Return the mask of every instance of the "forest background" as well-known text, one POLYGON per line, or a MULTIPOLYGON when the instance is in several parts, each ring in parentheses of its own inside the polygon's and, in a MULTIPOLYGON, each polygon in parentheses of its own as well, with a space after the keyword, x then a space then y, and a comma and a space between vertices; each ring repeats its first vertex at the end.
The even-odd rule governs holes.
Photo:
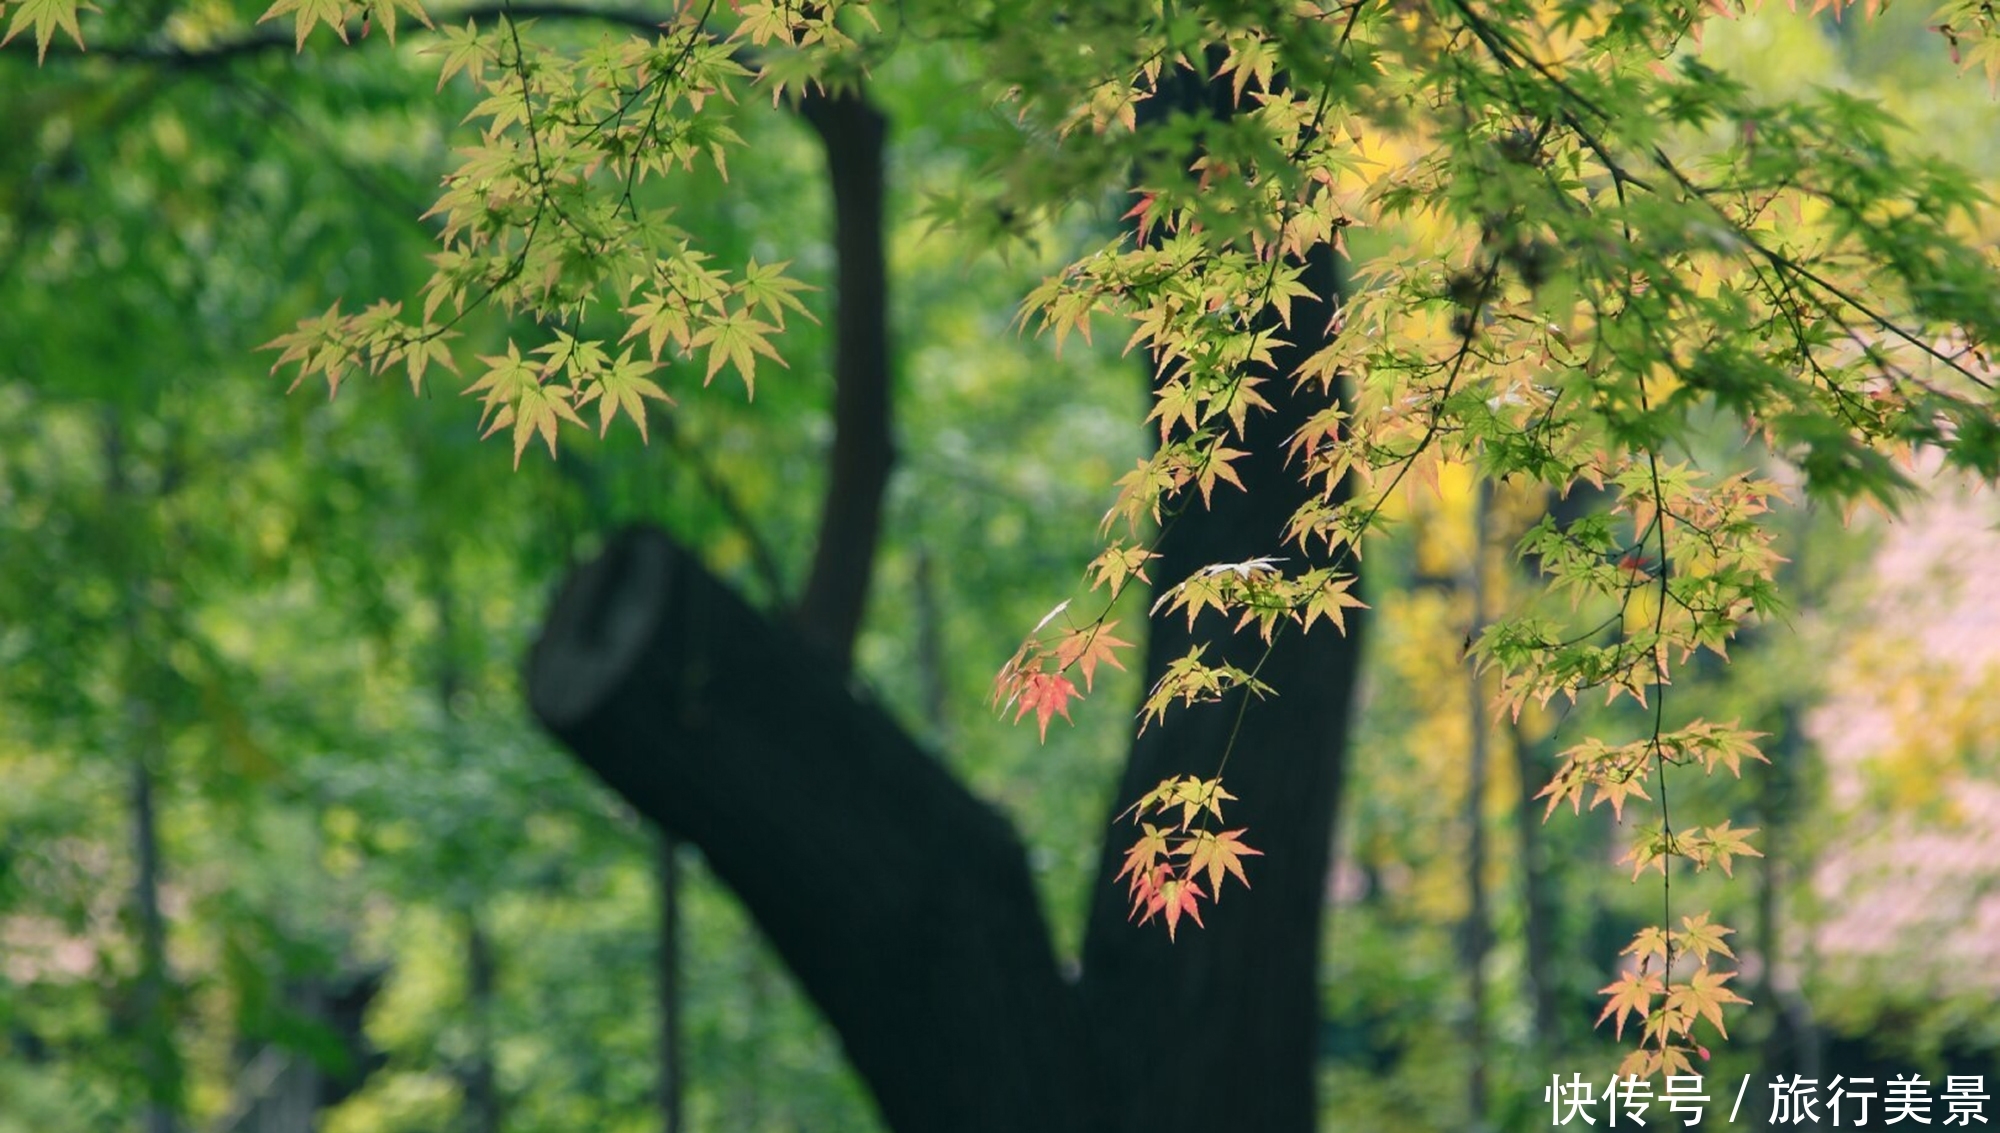
MULTIPOLYGON (((659 523, 720 577, 766 608, 784 607, 811 572, 834 410, 835 213, 811 122, 746 98, 729 123, 743 138, 724 176, 708 166, 677 178, 674 219, 722 263, 790 263, 805 309, 782 321, 785 368, 759 367, 754 401, 697 358, 654 374, 678 402, 633 430, 566 437, 560 457, 481 439, 473 404, 360 379, 329 403, 270 374, 257 350, 341 295, 355 304, 417 292, 437 236, 423 219, 477 97, 465 84, 438 82, 449 43, 406 22, 346 46, 283 35, 211 57, 157 45, 225 42, 257 16, 222 3, 118 14, 161 38, 119 40, 114 27, 83 53, 29 30, 0 60, 0 1130, 778 1130, 883 1128, 838 1040, 699 852, 665 839, 565 753, 531 719, 521 667, 554 585, 623 523, 659 523)), ((1595 1027, 1622 948, 1659 908, 1659 887, 1611 864, 1625 849, 1608 807, 1544 823, 1536 794, 1552 770, 1556 742, 1630 725, 1631 704, 1531 713, 1495 724, 1465 640, 1530 583, 1502 536, 1539 506, 1480 492, 1461 467, 1396 500, 1363 588, 1373 622, 1351 731, 1311 1054, 1323 1128, 1538 1128, 1549 1074, 1607 1076, 1626 1051, 1595 1027)), ((1059 958, 1067 967, 1081 951, 1141 677, 1104 666, 1070 727, 995 718, 993 674, 1101 547, 1092 537, 1113 483, 1152 447, 1140 365, 1116 348, 1022 331, 1020 300, 1119 219, 1119 204, 1036 222, 938 225, 935 199, 968 176, 967 143, 1012 129, 955 49, 898 52, 870 72, 868 93, 886 123, 888 312, 897 458, 853 670, 864 692, 1020 830, 1059 958)), ((1732 883, 1688 887, 1731 925, 1751 1006, 1713 1053, 1713 1075, 1861 1066, 1939 1073, 1993 1067, 1990 988, 1934 929, 1859 946, 1830 929, 1858 903, 1866 916, 1869 832, 1977 831, 1999 726, 1922 634, 1887 632, 1978 573, 1924 577, 1907 595, 1879 567, 1883 517, 1832 508, 1785 513, 1779 545, 1793 608, 1733 647, 1733 662, 1681 677, 1687 704, 1774 736, 1741 787, 1693 785, 1682 799, 1764 833, 1732 883), (1895 739, 1849 766, 1838 790, 1813 721, 1842 706, 1889 715, 1895 739)), ((1986 77, 1952 67, 1923 13, 1763 13, 1708 27, 1690 52, 1763 95, 1786 97, 1823 85, 1881 100, 1910 126, 1899 145, 2000 176, 1986 77)), ((504 353, 509 319, 476 308, 457 325, 464 357, 504 353)), ((598 32, 547 12, 538 28, 582 50, 598 32)), ((1395 232, 1348 235, 1357 260, 1394 243, 1395 232)), ((1208 910, 1212 922, 1259 898, 1252 885, 1208 910)), ((1119 615, 1137 627, 1145 612, 1135 591, 1119 615)))

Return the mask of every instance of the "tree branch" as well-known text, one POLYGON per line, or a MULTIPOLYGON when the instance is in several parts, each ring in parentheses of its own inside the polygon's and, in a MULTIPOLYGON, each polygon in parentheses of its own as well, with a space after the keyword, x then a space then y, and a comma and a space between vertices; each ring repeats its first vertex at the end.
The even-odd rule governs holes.
MULTIPOLYGON (((247 33, 195 47, 146 42, 98 45, 79 48, 73 43, 51 42, 47 59, 75 62, 97 57, 125 63, 145 64, 192 71, 220 68, 240 59, 282 49, 296 51, 296 37, 291 27, 277 22, 260 26, 247 33)), ((430 13, 435 24, 493 21, 498 18, 568 20, 602 23, 644 34, 659 34, 666 25, 636 10, 526 0, 518 3, 482 4, 447 12, 430 13)), ((363 38, 360 21, 346 26, 347 45, 358 46, 363 38)))
POLYGON ((885 118, 858 90, 836 94, 810 93, 800 100, 799 113, 825 143, 833 201, 836 257, 834 435, 814 557, 797 613, 800 624, 843 671, 850 666, 854 640, 863 617, 881 523, 883 496, 895 457, 891 432, 891 381, 887 317, 887 271, 883 243, 885 118))

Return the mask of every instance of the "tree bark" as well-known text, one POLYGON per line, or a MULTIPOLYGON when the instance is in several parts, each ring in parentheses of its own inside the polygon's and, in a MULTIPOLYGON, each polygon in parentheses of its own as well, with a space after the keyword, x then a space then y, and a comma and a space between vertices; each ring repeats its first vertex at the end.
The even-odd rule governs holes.
POLYGON ((893 463, 886 254, 883 237, 886 119, 859 91, 831 95, 814 92, 801 100, 798 111, 825 144, 834 210, 835 288, 833 440, 814 556, 797 612, 800 624, 833 663, 846 670, 865 608, 881 523, 883 495, 893 463))
MULTIPOLYGON (((1162 1131, 1255 1130, 1261 1133, 1301 1133, 1314 1127, 1320 929, 1364 618, 1349 610, 1347 635, 1328 628, 1278 634, 1260 674, 1278 693, 1244 708, 1238 728, 1237 702, 1175 711, 1137 739, 1110 810, 1114 816, 1163 779, 1177 775, 1213 776, 1224 751, 1231 751, 1225 785, 1239 799, 1225 811, 1226 825, 1265 853, 1250 867, 1251 892, 1232 889, 1207 915, 1207 926, 1170 941, 1161 930, 1131 926, 1123 886, 1112 883, 1135 826, 1119 823, 1105 843, 1085 941, 1083 987, 1099 1035, 1100 1076, 1128 1085, 1117 1100, 1122 1128, 1162 1131)), ((1330 322, 1336 279, 1330 254, 1321 253, 1304 276, 1320 299, 1293 308, 1297 344, 1275 351, 1277 379, 1259 388, 1273 403, 1272 412, 1252 415, 1237 468, 1246 490, 1218 488, 1210 508, 1192 507, 1175 521, 1161 542, 1153 577, 1168 586, 1204 566, 1272 553, 1288 517, 1308 490, 1284 459, 1284 441, 1315 406, 1311 396, 1292 391, 1289 375, 1303 357, 1323 345, 1314 334, 1330 322)), ((1194 643, 1210 642, 1204 660, 1255 668, 1265 647, 1253 634, 1233 634, 1214 618, 1189 630, 1184 617, 1154 619, 1149 632, 1147 680, 1154 681, 1194 643)))
POLYGON ((904 1133, 1081 1130, 1085 1075, 1077 996, 1060 978, 1017 836, 1002 818, 962 788, 875 705, 854 698, 840 669, 812 644, 758 616, 657 530, 636 529, 617 537, 600 559, 577 572, 558 599, 529 663, 529 692, 535 713, 592 769, 648 819, 699 847, 715 874, 736 893, 838 1033, 890 1126, 904 1133))

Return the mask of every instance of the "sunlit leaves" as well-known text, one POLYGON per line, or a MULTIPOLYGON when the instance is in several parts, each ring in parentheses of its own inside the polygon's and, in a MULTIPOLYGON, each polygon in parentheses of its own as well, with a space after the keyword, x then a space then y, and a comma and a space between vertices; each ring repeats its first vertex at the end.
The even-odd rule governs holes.
POLYGON ((482 356, 480 360, 489 367, 488 372, 466 388, 466 394, 483 394, 482 422, 486 436, 512 425, 514 462, 517 466, 530 437, 540 435, 553 456, 556 448, 556 430, 559 419, 582 425, 572 405, 575 396, 572 390, 548 381, 548 367, 521 356, 511 341, 505 356, 482 356))
MULTIPOLYGON (((1516 546, 1541 583, 1532 600, 1486 624, 1471 649, 1505 713, 1590 697, 1648 708, 1649 734, 1574 743, 1541 793, 1548 809, 1608 805, 1615 820, 1658 812, 1631 850, 1634 872, 1732 867, 1758 851, 1731 822, 1667 824, 1663 775, 1680 768, 1739 775, 1759 737, 1666 704, 1678 670, 1704 652, 1724 661, 1737 635, 1778 608, 1771 517, 1782 478, 1819 497, 1893 507, 1920 452, 1992 477, 2000 468, 1989 350, 2000 331, 2000 271, 1980 239, 1986 208, 1971 177, 1906 145, 1883 109, 1841 89, 1767 100, 1679 48, 1705 17, 1699 7, 1538 8, 1458 0, 1433 6, 1188 7, 1169 18, 1066 23, 1064 51, 1050 52, 1046 21, 1000 19, 967 30, 984 74, 1022 128, 984 155, 977 208, 944 213, 973 235, 1058 229, 1070 203, 1138 186, 1133 225, 1032 289, 1020 312, 1061 346, 1115 322, 1155 379, 1143 420, 1158 446, 1120 477, 1088 575, 1108 603, 1092 616, 1059 610, 1031 633, 994 680, 994 706, 1045 733, 1120 655, 1107 605, 1154 562, 1156 529, 1245 485, 1252 425, 1285 394, 1313 399, 1291 423, 1284 454, 1307 490, 1268 544, 1165 584, 1152 611, 1196 630, 1257 632, 1242 654, 1199 640, 1164 667, 1141 706, 1142 730, 1180 707, 1265 695, 1254 650, 1360 609, 1354 566, 1373 535, 1421 501, 1478 478, 1553 499, 1590 489, 1599 500, 1534 524, 1516 546), (1330 326, 1305 326, 1308 254, 1342 251, 1350 227, 1373 230, 1330 326), (1227 114, 1140 115, 1177 61, 1201 61, 1227 114), (1718 430, 1736 467, 1695 458, 1718 430), (1312 336, 1305 361, 1285 373, 1278 360, 1312 336)), ((600 432, 622 413, 646 433, 647 401, 670 402, 654 375, 679 359, 755 388, 759 366, 784 363, 787 320, 809 312, 784 263, 721 264, 658 206, 650 183, 702 166, 726 175, 747 44, 773 97, 857 76, 866 5, 742 2, 713 29, 687 9, 660 31, 568 54, 509 22, 439 32, 440 84, 463 76, 477 103, 432 212, 440 241, 417 320, 393 304, 308 317, 272 343, 280 362, 335 389, 353 372, 452 365, 444 340, 463 313, 488 306, 522 324, 470 383, 488 433, 511 428, 515 457, 596 402, 600 432)), ((1220 785, 1189 778, 1141 802, 1155 821, 1125 863, 1136 914, 1178 928, 1252 854, 1220 827, 1220 785)), ((1645 941, 1634 977, 1607 989, 1614 1029, 1643 1018, 1651 1069, 1683 1066, 1694 1021, 1720 1026, 1727 977, 1705 974, 1724 931, 1688 924, 1645 941), (1675 952, 1703 965, 1687 983, 1671 978, 1675 952)), ((292 15, 300 44, 313 27, 422 14, 409 0, 279 0, 265 16, 292 15)), ((1969 64, 1993 69, 1991 13, 1956 1, 1937 20, 1969 64)), ((9 33, 77 34, 73 4, 16 0, 9 33)))
POLYGON ((441 55, 443 59, 436 88, 441 91, 454 75, 465 73, 475 86, 483 86, 486 66, 497 61, 497 51, 491 42, 480 35, 474 21, 468 19, 463 29, 449 26, 439 29, 441 43, 426 49, 426 53, 441 55))
POLYGON ((1626 972, 1619 980, 1604 988, 1599 989, 1599 993, 1607 996, 1608 1000, 1598 1020, 1601 1024, 1606 1018, 1614 1018, 1614 1034, 1621 1038, 1623 1027, 1628 1016, 1635 1014, 1643 1021, 1648 1015, 1653 999, 1665 990, 1658 976, 1646 976, 1635 970, 1626 972))
POLYGON ((1045 741, 1048 724, 1053 715, 1059 714, 1069 721, 1069 701, 1078 695, 1075 684, 1059 673, 1039 672, 1024 673, 1014 688, 1011 697, 1011 703, 1016 706, 1016 721, 1031 711, 1036 715, 1039 738, 1045 741))
POLYGON ((302 51, 304 43, 314 27, 323 24, 335 32, 344 43, 348 40, 346 24, 361 13, 363 6, 350 0, 276 0, 259 18, 259 23, 287 15, 294 16, 296 41, 295 49, 302 51))
POLYGON ((1734 930, 1711 921, 1708 913, 1682 916, 1682 929, 1668 933, 1656 926, 1643 928, 1620 954, 1633 959, 1616 981, 1598 990, 1607 999, 1597 1021, 1613 1020, 1615 1033, 1619 1038, 1629 1017, 1641 1022, 1641 1046, 1626 1057, 1618 1073, 1644 1076, 1661 1072, 1662 1067, 1686 1067, 1692 1054, 1706 1059, 1706 1049, 1697 1039, 1694 1028, 1699 1022, 1713 1028, 1718 1038, 1727 1039, 1723 1007, 1748 1002, 1726 986, 1736 973, 1717 971, 1710 966, 1714 957, 1735 958, 1724 939, 1734 930), (1684 977, 1673 974, 1684 960, 1691 964, 1684 977))
POLYGON ((646 421, 645 400, 656 400, 671 406, 672 400, 647 374, 659 368, 657 363, 632 357, 632 348, 628 347, 616 359, 596 373, 596 383, 585 390, 583 401, 596 400, 599 411, 600 434, 607 432, 611 422, 621 411, 638 427, 643 441, 649 437, 646 421))
POLYGON ((1045 616, 997 675, 990 699, 996 708, 1014 707, 1016 722, 1034 711, 1041 740, 1046 741, 1047 726, 1052 716, 1058 714, 1069 720, 1069 701, 1083 695, 1066 674, 1073 669, 1083 676, 1085 692, 1092 690, 1098 665, 1124 668, 1115 651, 1132 645, 1110 633, 1118 622, 1101 617, 1079 627, 1062 620, 1070 604, 1066 600, 1045 616))
POLYGON ((1215 831, 1209 825, 1223 822, 1222 804, 1234 799, 1217 780, 1186 776, 1163 780, 1125 812, 1140 826, 1142 834, 1127 851, 1116 880, 1126 882, 1132 917, 1142 924, 1162 914, 1171 939, 1185 914, 1201 925, 1200 901, 1218 899, 1225 874, 1248 886, 1243 860, 1262 853, 1242 842, 1243 830, 1215 831), (1164 826, 1145 821, 1149 816, 1164 820, 1164 826), (1198 879, 1205 875, 1208 883, 1204 890, 1198 879))
POLYGON ((1177 703, 1182 706, 1218 702, 1232 690, 1241 689, 1260 696, 1270 694, 1273 690, 1246 670, 1231 664, 1210 665, 1201 660, 1207 645, 1195 645, 1185 654, 1169 663, 1165 671, 1149 691, 1141 708, 1141 730, 1163 719, 1167 711, 1177 703))
POLYGON ((426 29, 434 26, 428 14, 418 0, 366 0, 365 7, 369 27, 380 26, 391 43, 395 40, 399 12, 408 14, 426 29))
POLYGON ((1233 876, 1247 888, 1249 883, 1243 868, 1243 859, 1249 856, 1259 856, 1262 852, 1251 848, 1241 842, 1242 830, 1214 833, 1204 830, 1196 830, 1191 839, 1182 842, 1175 852, 1189 856, 1188 869, 1191 874, 1207 873, 1210 893, 1219 894, 1224 872, 1233 876))
POLYGON ((707 348, 705 381, 712 380, 726 363, 732 365, 742 379, 749 394, 754 396, 757 359, 760 355, 784 366, 784 360, 769 340, 779 327, 756 319, 745 309, 727 313, 712 320, 695 332, 690 340, 691 348, 707 348))
POLYGON ((0 47, 10 42, 23 31, 33 27, 38 62, 45 60, 48 47, 57 30, 62 30, 80 49, 84 45, 77 17, 81 0, 11 0, 11 4, 0 6, 0 14, 5 14, 11 7, 11 18, 4 37, 0 37, 0 47))
MULTIPOLYGON (((737 274, 716 265, 660 208, 642 207, 633 190, 639 182, 707 162, 722 171, 726 150, 742 141, 724 118, 729 84, 750 74, 699 19, 685 13, 656 37, 632 36, 571 57, 533 38, 531 27, 502 19, 493 30, 472 23, 439 29, 440 86, 457 76, 468 77, 481 96, 468 118, 479 130, 426 217, 439 225, 441 246, 425 284, 422 323, 400 321, 396 305, 381 319, 339 315, 338 306, 272 342, 284 366, 325 377, 332 390, 357 367, 379 372, 386 360, 406 363, 414 385, 431 365, 452 365, 442 343, 460 317, 480 306, 494 306, 543 326, 537 364, 486 359, 488 370, 466 390, 482 397, 487 433, 512 425, 517 462, 528 438, 538 436, 554 452, 561 424, 582 424, 577 409, 596 401, 600 432, 623 414, 646 436, 645 401, 672 402, 652 375, 672 355, 701 359, 708 380, 728 367, 753 394, 759 362, 786 365, 777 343, 790 314, 812 318, 784 264, 749 260, 737 274), (581 342, 574 319, 608 293, 626 319, 616 341, 632 346, 615 360, 595 341, 581 342)), ((366 6, 320 0, 280 0, 266 16, 296 15, 300 42, 316 22, 340 31, 364 12, 392 34, 397 11, 426 20, 415 0, 369 0, 366 6)))

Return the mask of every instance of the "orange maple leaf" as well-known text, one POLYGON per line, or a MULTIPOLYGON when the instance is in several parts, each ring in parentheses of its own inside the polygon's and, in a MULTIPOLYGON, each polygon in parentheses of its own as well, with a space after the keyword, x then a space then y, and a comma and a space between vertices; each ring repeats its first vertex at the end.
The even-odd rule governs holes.
POLYGON ((1139 923, 1144 924, 1164 908, 1170 940, 1174 939, 1179 919, 1184 914, 1191 916, 1199 927, 1205 927, 1200 916, 1198 900, 1206 895, 1194 880, 1174 878, 1163 882, 1149 900, 1145 913, 1139 923))
POLYGON ((1045 743, 1047 727, 1052 716, 1058 713, 1073 723, 1068 711, 1068 701, 1078 695, 1073 683, 1061 675, 1036 672, 1024 675, 1016 699, 1017 710, 1014 722, 1019 722, 1031 709, 1035 712, 1039 727, 1040 739, 1045 743))
POLYGON ((1098 663, 1107 663, 1123 672, 1124 667, 1112 650, 1122 647, 1130 647, 1132 643, 1117 638, 1109 632, 1118 622, 1112 621, 1068 634, 1058 644, 1056 650, 1057 668, 1065 671, 1075 664, 1082 670, 1087 690, 1094 688, 1094 673, 1098 663))
POLYGON ((1191 877, 1206 870, 1211 888, 1218 900, 1222 880, 1225 872, 1234 876, 1248 888, 1249 884, 1240 859, 1249 856, 1261 856, 1262 852, 1244 844, 1239 840, 1244 831, 1240 829, 1217 834, 1201 831, 1182 843, 1174 852, 1189 855, 1188 869, 1191 877))
POLYGON ((1128 849, 1122 868, 1114 878, 1114 882, 1131 875, 1127 892, 1135 898, 1135 909, 1142 889, 1149 898, 1157 880, 1155 876, 1158 859, 1168 854, 1167 835, 1165 831, 1149 823, 1143 823, 1144 835, 1128 849))
POLYGON ((1647 1017, 1653 997, 1663 991, 1662 981, 1657 976, 1643 976, 1637 971, 1628 971, 1617 981, 1598 990, 1610 998, 1596 1022, 1600 1025, 1607 1018, 1615 1015, 1615 1034, 1622 1039, 1622 1026, 1630 1014, 1637 1014, 1642 1021, 1647 1017))

